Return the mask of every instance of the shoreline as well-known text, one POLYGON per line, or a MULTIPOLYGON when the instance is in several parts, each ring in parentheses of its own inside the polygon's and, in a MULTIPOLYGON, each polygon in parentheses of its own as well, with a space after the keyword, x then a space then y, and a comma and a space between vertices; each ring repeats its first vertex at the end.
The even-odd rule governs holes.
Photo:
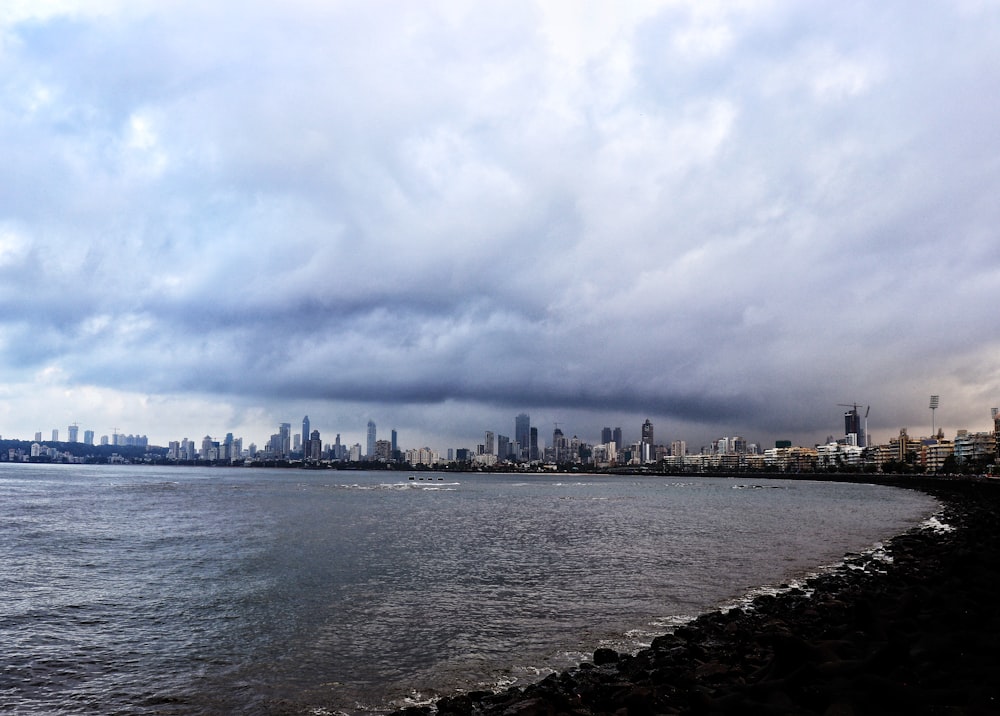
POLYGON ((392 716, 460 715, 551 716, 558 714, 815 714, 831 716, 896 713, 953 714, 1000 714, 1000 686, 993 683, 1000 666, 996 645, 1000 636, 1000 485, 990 479, 906 478, 865 481, 922 491, 940 500, 943 529, 915 527, 887 541, 883 554, 847 555, 841 564, 781 593, 760 595, 740 606, 710 611, 658 638, 634 656, 598 648, 591 661, 529 685, 495 693, 481 691, 440 698, 435 705, 399 709, 392 716))

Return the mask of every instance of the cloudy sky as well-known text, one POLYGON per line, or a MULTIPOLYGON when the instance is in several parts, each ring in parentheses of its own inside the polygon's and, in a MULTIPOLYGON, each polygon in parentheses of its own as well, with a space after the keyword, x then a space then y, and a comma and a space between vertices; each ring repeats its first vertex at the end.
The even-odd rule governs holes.
POLYGON ((546 444, 557 421, 566 433, 597 441, 602 426, 622 426, 630 440, 649 416, 659 443, 683 438, 695 449, 715 437, 737 434, 766 445, 784 437, 809 445, 843 431, 842 403, 870 405, 870 431, 882 442, 903 427, 930 434, 929 394, 941 395, 936 426, 983 430, 1000 395, 1000 3, 988 1, 534 2, 90 1, 5 0, 0 18, 0 436, 26 438, 77 422, 82 430, 147 434, 154 443, 230 432, 261 444, 285 420, 297 428, 306 413, 325 438, 363 442, 366 421, 398 430, 402 447, 473 447, 486 429, 512 436, 515 413, 528 412, 546 444))

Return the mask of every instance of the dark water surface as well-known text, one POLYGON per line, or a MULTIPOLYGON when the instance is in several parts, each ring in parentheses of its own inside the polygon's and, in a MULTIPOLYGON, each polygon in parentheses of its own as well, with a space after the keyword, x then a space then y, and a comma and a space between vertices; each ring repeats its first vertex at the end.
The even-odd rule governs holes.
POLYGON ((353 713, 382 710, 463 689, 527 681, 577 662, 599 645, 633 651, 670 625, 763 586, 778 584, 906 530, 931 514, 937 503, 920 493, 869 485, 753 479, 487 475, 407 473, 0 464, 0 708, 20 713, 353 713))

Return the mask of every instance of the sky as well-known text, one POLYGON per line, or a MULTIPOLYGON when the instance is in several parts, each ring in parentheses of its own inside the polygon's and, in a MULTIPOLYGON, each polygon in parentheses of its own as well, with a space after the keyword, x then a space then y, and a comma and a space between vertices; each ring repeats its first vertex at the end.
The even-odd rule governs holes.
POLYGON ((401 447, 474 447, 488 430, 513 437, 515 415, 526 411, 547 445, 554 427, 597 443, 602 426, 621 426, 630 441, 649 417, 658 443, 684 439, 693 450, 720 436, 740 435, 767 448, 778 438, 809 446, 843 434, 843 404, 860 404, 873 438, 884 443, 904 426, 914 435, 991 428, 990 409, 1000 404, 1000 2, 984 0, 570 2, 153 0, 4 1, 0 18, 0 436, 27 439, 55 428, 145 434, 155 444, 231 433, 262 445, 282 421, 298 429, 306 413, 325 441, 363 442, 369 418, 384 438, 395 427, 401 447))

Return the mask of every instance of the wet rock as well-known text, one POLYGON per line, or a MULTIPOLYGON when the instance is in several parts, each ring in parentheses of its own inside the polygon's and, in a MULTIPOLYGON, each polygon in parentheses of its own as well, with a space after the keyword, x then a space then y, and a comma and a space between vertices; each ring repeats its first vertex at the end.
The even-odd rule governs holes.
POLYGON ((614 650, 607 648, 600 648, 594 651, 593 660, 594 665, 600 666, 619 662, 619 654, 614 650))

